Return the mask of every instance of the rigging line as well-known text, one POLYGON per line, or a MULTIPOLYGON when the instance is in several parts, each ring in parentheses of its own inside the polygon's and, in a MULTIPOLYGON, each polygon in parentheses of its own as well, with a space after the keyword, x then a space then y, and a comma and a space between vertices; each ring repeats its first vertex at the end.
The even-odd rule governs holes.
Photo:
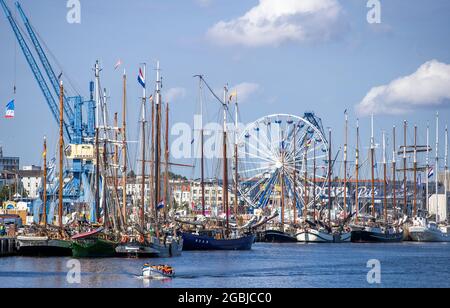
POLYGON ((227 106, 227 104, 220 99, 215 93, 206 81, 202 75, 198 75, 198 76, 202 82, 206 85, 211 94, 224 106, 227 106))

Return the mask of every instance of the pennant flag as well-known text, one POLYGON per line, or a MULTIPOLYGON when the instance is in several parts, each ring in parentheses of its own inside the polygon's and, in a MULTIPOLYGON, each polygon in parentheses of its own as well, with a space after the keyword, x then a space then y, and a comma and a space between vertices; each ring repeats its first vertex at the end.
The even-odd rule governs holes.
POLYGON ((139 70, 138 81, 141 85, 144 89, 145 87, 145 78, 143 74, 141 67, 139 70))
POLYGON ((195 140, 196 139, 192 139, 191 141, 191 145, 194 144, 195 140))
POLYGON ((15 114, 15 107, 14 100, 11 100, 6 106, 5 117, 6 119, 10 119, 14 118, 15 114))
POLYGON ((119 59, 115 65, 114 68, 114 70, 116 70, 122 65, 122 61, 119 59))
POLYGON ((155 209, 159 210, 163 209, 165 205, 164 206, 164 201, 160 201, 162 202, 158 203, 157 208, 155 209))
POLYGON ((312 139, 309 139, 306 144, 306 147, 311 147, 312 143, 312 139))
POLYGON ((433 167, 430 167, 428 173, 428 178, 432 178, 434 175, 434 171, 433 167))
POLYGON ((153 95, 150 95, 149 100, 150 103, 154 102, 153 101, 153 95))

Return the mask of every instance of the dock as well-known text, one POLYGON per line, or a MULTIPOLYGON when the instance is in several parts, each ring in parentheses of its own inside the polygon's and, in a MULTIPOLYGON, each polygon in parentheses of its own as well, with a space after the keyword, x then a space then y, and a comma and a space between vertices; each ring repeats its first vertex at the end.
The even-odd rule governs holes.
POLYGON ((16 252, 16 242, 14 238, 0 238, 0 257, 10 256, 15 254, 16 252))

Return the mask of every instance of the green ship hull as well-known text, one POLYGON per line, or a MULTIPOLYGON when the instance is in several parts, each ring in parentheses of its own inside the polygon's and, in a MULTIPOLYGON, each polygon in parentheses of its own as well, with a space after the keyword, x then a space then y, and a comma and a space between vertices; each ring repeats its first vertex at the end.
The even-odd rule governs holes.
POLYGON ((72 251, 73 257, 78 258, 107 258, 116 256, 116 252, 115 250, 118 244, 118 243, 111 241, 100 239, 87 239, 73 242, 72 247, 72 251))

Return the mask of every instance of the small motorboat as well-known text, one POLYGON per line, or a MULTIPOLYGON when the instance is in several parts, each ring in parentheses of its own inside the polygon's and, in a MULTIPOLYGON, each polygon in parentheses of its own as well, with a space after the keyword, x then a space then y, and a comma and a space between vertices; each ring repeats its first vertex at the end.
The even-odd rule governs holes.
POLYGON ((142 270, 142 274, 143 278, 148 279, 162 279, 173 278, 175 274, 174 270, 171 266, 165 265, 153 265, 145 264, 142 270))

